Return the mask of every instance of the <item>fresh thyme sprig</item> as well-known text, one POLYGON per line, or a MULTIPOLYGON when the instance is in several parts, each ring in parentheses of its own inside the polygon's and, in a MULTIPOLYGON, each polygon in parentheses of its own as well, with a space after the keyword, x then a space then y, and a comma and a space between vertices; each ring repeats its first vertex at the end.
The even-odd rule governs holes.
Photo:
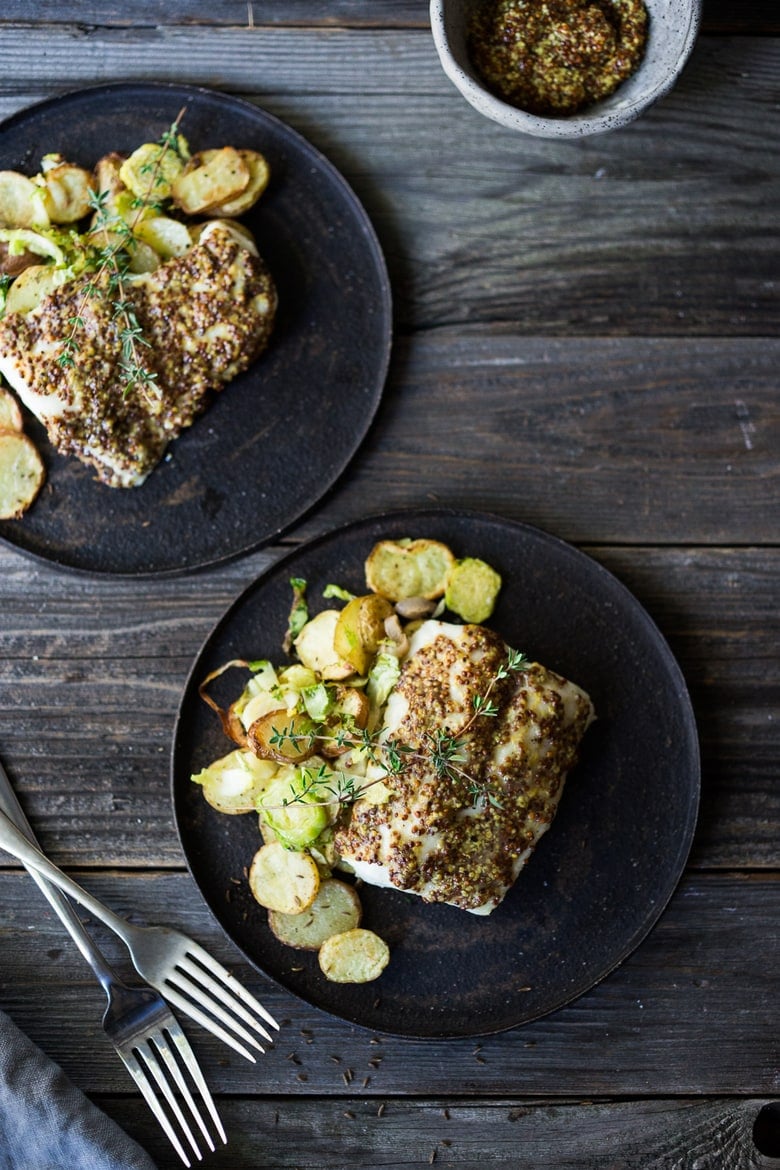
POLYGON ((303 786, 291 789, 291 797, 284 804, 305 802, 324 805, 352 803, 374 786, 401 774, 409 760, 418 760, 430 765, 440 779, 465 784, 474 809, 481 812, 488 806, 499 809, 503 806, 491 783, 478 780, 468 773, 467 734, 479 717, 497 717, 500 709, 491 697, 497 684, 527 666, 528 660, 524 654, 510 650, 505 661, 495 671, 484 693, 473 696, 471 716, 456 734, 439 729, 424 733, 422 750, 416 750, 396 740, 381 741, 376 733, 350 726, 341 727, 334 735, 321 735, 314 731, 305 735, 295 732, 293 725, 273 730, 269 742, 279 750, 294 743, 303 752, 312 750, 319 739, 334 744, 339 752, 355 749, 366 756, 370 763, 381 768, 384 774, 373 780, 360 783, 358 778, 344 771, 332 772, 323 767, 316 771, 302 767, 303 786))
POLYGON ((76 311, 69 319, 70 333, 62 342, 57 362, 64 369, 74 368, 80 347, 78 336, 85 326, 84 314, 89 300, 105 295, 111 297, 112 319, 117 328, 120 345, 119 371, 125 394, 132 388, 138 388, 150 403, 157 399, 156 387, 157 375, 142 361, 142 348, 151 348, 144 335, 132 301, 128 298, 126 285, 135 230, 141 218, 150 207, 159 207, 151 198, 151 193, 160 181, 160 173, 166 154, 180 151, 178 128, 186 110, 182 109, 175 120, 159 139, 160 150, 154 164, 150 166, 149 197, 134 199, 135 214, 130 222, 108 213, 108 192, 90 192, 90 206, 93 212, 93 232, 98 232, 102 242, 96 249, 94 276, 84 284, 76 311))

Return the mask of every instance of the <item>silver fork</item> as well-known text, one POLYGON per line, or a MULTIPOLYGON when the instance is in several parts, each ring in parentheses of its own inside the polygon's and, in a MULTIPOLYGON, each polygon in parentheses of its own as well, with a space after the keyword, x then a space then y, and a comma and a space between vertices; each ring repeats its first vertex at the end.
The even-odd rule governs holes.
MULTIPOLYGON (((185 1035, 163 998, 151 988, 130 987, 118 977, 93 941, 65 896, 34 870, 30 873, 70 934, 106 993, 107 1003, 102 1022, 105 1033, 128 1070, 177 1153, 187 1167, 192 1165, 178 1134, 183 1135, 199 1161, 203 1155, 173 1090, 178 1090, 210 1150, 215 1149, 212 1137, 193 1096, 186 1074, 205 1103, 215 1128, 224 1143, 227 1139, 213 1100, 185 1035), (178 1133, 172 1122, 178 1123, 178 1133)), ((17 825, 21 833, 34 844, 35 836, 0 764, 0 810, 17 825)))
POLYGON ((114 913, 59 869, 34 845, 30 842, 0 810, 0 847, 43 876, 75 900, 121 938, 129 950, 133 964, 140 975, 172 1004, 249 1060, 255 1063, 255 1057, 247 1045, 261 1052, 265 1051, 253 1031, 272 1043, 272 1036, 259 1020, 276 1029, 280 1026, 261 1004, 239 984, 237 980, 202 947, 182 933, 166 927, 133 925, 114 913))

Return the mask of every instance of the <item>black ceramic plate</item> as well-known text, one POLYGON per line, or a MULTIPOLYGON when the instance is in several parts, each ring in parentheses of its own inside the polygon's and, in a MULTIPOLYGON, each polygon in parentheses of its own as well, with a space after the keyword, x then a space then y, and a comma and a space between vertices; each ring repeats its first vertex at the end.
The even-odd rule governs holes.
POLYGON ((168 457, 138 489, 110 489, 98 483, 90 469, 53 451, 41 427, 28 416, 27 427, 44 455, 49 481, 35 505, 21 520, 0 522, 0 537, 18 548, 70 568, 118 574, 174 573, 216 563, 262 545, 296 521, 321 498, 350 462, 374 417, 385 379, 391 340, 390 292, 383 256, 365 212, 341 176, 321 154, 284 123, 247 102, 207 90, 177 85, 121 84, 86 89, 45 102, 13 116, 0 127, 0 168, 36 173, 42 154, 55 150, 90 168, 108 150, 129 151, 142 142, 157 139, 185 106, 181 128, 194 150, 228 144, 264 152, 273 176, 264 196, 245 218, 277 282, 280 304, 276 328, 267 352, 220 395, 202 418, 170 446, 168 457))
MULTIPOLYGON (((300 548, 258 579, 230 608, 200 651, 183 697, 173 745, 172 772, 175 817, 191 872, 214 915, 253 964, 302 999, 341 1018, 391 1034, 415 1037, 457 1037, 502 1031, 549 1013, 589 989, 627 956, 647 934, 671 896, 687 858, 698 808, 699 764, 696 729, 684 681, 666 643, 642 607, 613 576, 586 555, 535 528, 485 515, 435 510, 394 514, 351 525, 300 548), (241 875, 260 843, 255 815, 228 817, 212 811, 188 776, 230 749, 213 716, 196 694, 206 673, 235 656, 283 661, 280 649, 291 602, 290 576, 306 578, 312 610, 334 604, 320 600, 322 588, 330 581, 363 592, 363 561, 376 539, 405 536, 438 538, 460 555, 479 555, 500 570, 504 583, 491 624, 509 643, 582 685, 592 696, 599 718, 585 736, 580 764, 568 779, 556 820, 504 902, 486 919, 446 906, 428 906, 412 895, 363 886, 364 924, 380 933, 392 947, 392 961, 378 981, 364 985, 336 985, 323 979, 314 956, 281 946, 268 930, 265 912, 254 902, 241 875)), ((231 671, 219 679, 213 692, 226 705, 243 686, 241 674, 231 671)))

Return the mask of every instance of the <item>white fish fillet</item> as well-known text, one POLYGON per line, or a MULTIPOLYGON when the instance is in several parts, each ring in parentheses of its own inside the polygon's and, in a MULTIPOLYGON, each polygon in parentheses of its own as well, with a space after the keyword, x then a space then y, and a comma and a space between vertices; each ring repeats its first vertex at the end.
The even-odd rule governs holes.
MULTIPOLYGON (((497 634, 481 626, 449 624, 431 620, 423 623, 413 635, 400 678, 387 704, 381 738, 405 747, 401 771, 385 782, 394 792, 389 802, 377 804, 364 797, 352 806, 349 823, 336 834, 336 850, 365 882, 413 892, 429 902, 444 902, 480 914, 488 914, 502 901, 555 815, 567 773, 576 761, 579 742, 595 713, 589 697, 581 688, 535 662, 491 685, 498 668, 507 661, 508 649, 497 634), (459 757, 446 776, 436 769, 432 747, 441 732, 459 741, 459 757), (495 715, 474 715, 474 696, 486 697, 499 708, 495 715)), ((382 769, 374 767, 368 778, 382 776, 382 769)))
POLYGON ((53 444, 62 454, 72 455, 95 468, 99 479, 110 486, 138 486, 155 466, 168 445, 207 405, 209 392, 218 389, 247 367, 266 345, 273 325, 277 299, 273 281, 261 259, 226 226, 217 221, 209 225, 189 252, 163 264, 153 272, 128 279, 124 293, 141 324, 143 340, 135 348, 140 363, 157 378, 149 386, 129 385, 121 378, 122 340, 114 306, 115 294, 84 296, 85 277, 63 284, 27 314, 11 312, 0 323, 0 370, 25 404, 44 425, 53 444), (73 317, 82 319, 74 335, 78 345, 73 368, 64 367, 59 361, 65 340, 73 333, 73 317))

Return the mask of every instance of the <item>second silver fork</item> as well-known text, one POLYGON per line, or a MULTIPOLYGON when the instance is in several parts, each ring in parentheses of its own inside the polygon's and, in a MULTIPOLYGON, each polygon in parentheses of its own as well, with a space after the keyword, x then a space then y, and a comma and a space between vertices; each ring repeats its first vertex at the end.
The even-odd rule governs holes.
POLYGON ((137 926, 120 917, 86 891, 56 866, 17 829, 11 820, 0 811, 0 847, 40 874, 76 901, 121 938, 129 950, 133 964, 140 975, 175 1007, 191 1017, 250 1061, 256 1061, 252 1050, 265 1052, 256 1035, 272 1041, 266 1025, 278 1030, 277 1022, 238 981, 201 946, 180 932, 162 926, 137 926))
MULTIPOLYGON (((226 1135, 212 1098, 190 1046, 171 1010, 159 994, 150 987, 130 987, 119 978, 93 941, 65 896, 32 869, 32 876, 71 936, 103 988, 108 1002, 103 1018, 104 1030, 183 1163, 189 1167, 191 1163, 181 1140, 186 1141, 196 1157, 201 1160, 201 1151, 192 1129, 193 1119, 210 1151, 215 1149, 214 1141, 193 1096, 192 1087, 205 1103, 212 1122, 221 1140, 226 1143, 226 1135), (189 1114, 183 1112, 176 1094, 181 1096, 189 1114)), ((34 845, 35 836, 0 764, 0 809, 34 845)))

